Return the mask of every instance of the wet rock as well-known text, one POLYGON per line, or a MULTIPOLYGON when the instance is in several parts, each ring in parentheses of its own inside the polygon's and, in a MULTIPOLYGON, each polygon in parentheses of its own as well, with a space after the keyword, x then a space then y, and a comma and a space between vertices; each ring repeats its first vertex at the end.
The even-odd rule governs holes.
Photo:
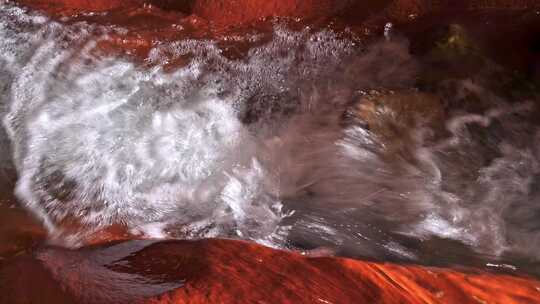
POLYGON ((219 0, 196 0, 193 9, 194 13, 218 25, 238 25, 243 23, 255 21, 263 18, 275 16, 307 18, 313 18, 328 17, 336 14, 353 1, 347 0, 249 0, 237 1, 219 0))
POLYGON ((385 144, 390 152, 396 152, 414 143, 415 139, 414 132, 423 129, 428 130, 435 134, 441 132, 444 128, 445 115, 442 101, 435 95, 414 90, 400 90, 396 91, 388 90, 372 90, 363 93, 352 107, 348 109, 346 119, 350 121, 353 120, 363 125, 378 137, 381 142, 385 144))
MULTIPOLYGON (((391 23, 398 26, 398 27, 417 23, 421 24, 428 20, 427 24, 429 27, 446 19, 458 19, 465 15, 471 16, 476 14, 475 19, 477 21, 482 20, 478 13, 495 15, 500 12, 523 11, 540 8, 540 2, 533 0, 496 0, 492 1, 478 0, 451 0, 438 1, 426 0, 392 0, 381 12, 372 15, 364 21, 357 31, 381 34, 386 24, 391 23)), ((496 37, 501 37, 500 32, 496 37)))
POLYGON ((372 14, 370 22, 385 22, 406 23, 428 14, 445 11, 505 9, 522 10, 540 7, 539 1, 531 0, 500 0, 486 1, 482 0, 468 1, 463 0, 453 1, 409 0, 362 1, 366 4, 358 4, 359 1, 349 0, 237 0, 231 1, 223 0, 95 0, 17 0, 17 2, 34 9, 40 9, 54 15, 74 15, 87 12, 100 12, 123 8, 157 7, 163 10, 181 12, 185 14, 194 14, 220 26, 236 26, 244 23, 256 21, 262 18, 277 16, 309 19, 348 15, 350 20, 352 16, 360 17, 358 21, 363 21, 366 16, 365 12, 369 10, 372 14), (385 9, 381 11, 381 3, 385 4, 385 9), (353 13, 349 10, 359 10, 353 13))
POLYGON ((427 14, 433 11, 438 5, 437 3, 431 3, 435 1, 423 0, 395 0, 387 7, 386 12, 389 18, 396 22, 406 22, 427 14))
POLYGON ((18 206, 16 204, 14 200, 0 200, 0 265, 6 260, 14 256, 22 255, 31 251, 33 247, 34 247, 46 238, 46 234, 45 229, 24 210, 18 206))
POLYGON ((217 25, 233 26, 273 16, 308 18, 327 17, 335 14, 352 2, 351 0, 239 0, 232 1, 218 0, 129 0, 125 1, 115 0, 108 1, 100 0, 91 1, 85 0, 40 0, 36 1, 24 0, 17 1, 26 6, 43 10, 54 15, 73 15, 88 12, 101 12, 124 8, 149 7, 153 6, 164 10, 180 12, 187 14, 192 13, 217 25))
POLYGON ((0 303, 4 304, 35 303, 59 303, 57 304, 78 303, 71 296, 63 290, 61 285, 57 283, 51 272, 46 269, 40 260, 36 259, 29 255, 16 257, 15 262, 6 263, 0 270, 0 290, 2 293, 0 299, 0 303))
POLYGON ((540 282, 530 279, 476 272, 467 273, 445 269, 367 262, 331 257, 306 257, 296 253, 271 249, 250 243, 228 240, 205 240, 201 241, 172 241, 157 243, 150 241, 133 241, 72 251, 56 248, 43 249, 32 256, 21 256, 14 259, 0 271, 0 303, 43 303, 44 299, 53 303, 375 303, 479 303, 534 303, 540 300, 540 282))
POLYGON ((460 0, 445 0, 441 1, 425 0, 394 0, 387 8, 386 14, 396 22, 407 22, 431 13, 436 13, 444 11, 463 11, 478 10, 505 9, 520 10, 529 9, 540 6, 539 1, 531 0, 460 0))
POLYGON ((479 0, 474 1, 465 1, 468 5, 467 7, 470 9, 529 9, 539 7, 540 5, 537 0, 479 0))
POLYGON ((472 75, 480 75, 482 72, 487 73, 493 65, 475 40, 471 38, 469 33, 461 24, 450 24, 439 29, 438 37, 434 37, 429 50, 423 60, 426 65, 430 67, 429 69, 424 69, 419 82, 423 85, 431 87, 452 79, 461 79, 469 77, 472 75))
POLYGON ((18 0, 18 3, 31 8, 45 11, 50 14, 55 15, 69 15, 78 14, 86 12, 99 12, 128 7, 135 5, 138 5, 143 2, 139 0, 18 0))
MULTIPOLYGON (((85 21, 91 23, 117 25, 128 30, 125 34, 111 34, 109 39, 100 43, 106 54, 121 52, 140 58, 145 58, 151 48, 163 41, 173 41, 187 38, 220 39, 236 33, 236 29, 255 28, 260 23, 269 23, 270 17, 290 17, 298 20, 300 27, 307 25, 323 27, 328 26, 341 30, 348 28, 353 35, 363 38, 377 38, 382 35, 386 24, 393 23, 397 33, 403 31, 403 28, 415 23, 416 30, 411 31, 415 37, 414 41, 421 41, 425 32, 447 19, 454 19, 473 15, 477 12, 487 12, 473 18, 477 21, 475 28, 484 28, 486 23, 482 18, 488 11, 490 16, 503 9, 507 11, 530 11, 536 21, 536 15, 529 9, 540 7, 538 1, 521 0, 475 1, 386 0, 382 1, 326 0, 237 0, 233 1, 217 0, 112 0, 108 1, 100 0, 93 1, 83 0, 17 0, 17 2, 31 9, 37 9, 66 22, 85 21)), ((523 65, 531 60, 531 53, 526 56, 508 56, 511 52, 505 50, 502 54, 523 65)), ((488 48, 501 49, 499 37, 506 36, 494 31, 495 41, 491 42, 488 48)), ((522 18, 518 16, 510 19, 522 22, 522 18)), ((268 32, 272 25, 263 27, 268 32)), ((499 29, 503 24, 496 22, 499 29)), ((503 44, 502 48, 510 47, 503 44)))
POLYGON ((471 39, 466 31, 461 25, 457 24, 452 24, 448 26, 448 31, 444 37, 444 38, 437 42, 435 52, 440 52, 442 56, 454 56, 474 54, 480 51, 478 47, 471 39))

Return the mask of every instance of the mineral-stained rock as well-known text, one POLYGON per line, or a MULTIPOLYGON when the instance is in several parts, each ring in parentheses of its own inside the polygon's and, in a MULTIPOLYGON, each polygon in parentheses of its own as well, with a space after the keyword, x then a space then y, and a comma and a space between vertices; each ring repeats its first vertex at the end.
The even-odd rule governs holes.
POLYGON ((194 14, 220 26, 234 26, 272 16, 295 17, 307 19, 332 17, 342 13, 365 17, 364 11, 370 11, 373 15, 369 23, 380 21, 387 22, 405 23, 427 14, 444 11, 482 10, 499 9, 527 9, 540 7, 540 2, 533 0, 476 0, 472 1, 466 0, 451 1, 447 0, 438 1, 430 0, 406 0, 362 1, 366 3, 359 5, 359 1, 351 0, 145 0, 16 0, 20 3, 31 8, 43 10, 54 15, 73 15, 86 12, 100 12, 123 8, 132 8, 153 6, 170 11, 179 11, 185 14, 194 14), (386 5, 385 9, 381 11, 381 3, 386 5), (362 10, 357 12, 350 12, 351 9, 362 10))
POLYGON ((196 0, 193 9, 194 13, 217 24, 228 25, 232 25, 259 20, 257 19, 273 16, 279 16, 309 18, 326 17, 331 16, 338 12, 353 1, 347 0, 251 0, 196 0))
MULTIPOLYGON (((540 2, 533 0, 496 0, 492 1, 478 0, 435 1, 425 0, 372 0, 366 1, 346 0, 125 0, 15 0, 19 3, 31 9, 38 9, 54 17, 67 16, 66 22, 79 21, 102 24, 115 24, 128 30, 125 34, 113 36, 102 44, 106 53, 117 52, 133 54, 140 58, 145 58, 151 48, 160 42, 190 38, 219 38, 239 28, 251 27, 265 18, 276 16, 298 18, 304 25, 316 23, 319 27, 332 23, 336 28, 349 27, 354 35, 362 36, 366 35, 370 38, 381 36, 386 24, 390 22, 395 24, 398 32, 410 24, 419 24, 410 28, 407 36, 414 36, 413 41, 422 41, 423 33, 429 31, 444 20, 473 15, 477 12, 484 12, 482 16, 495 16, 499 12, 519 11, 526 12, 528 8, 536 21, 537 17, 530 8, 540 7, 540 2), (87 14, 90 12, 99 12, 104 14, 87 14), (436 18, 429 22, 425 22, 427 18, 436 18)), ((492 31, 480 17, 473 17, 477 22, 472 24, 472 28, 487 28, 494 40, 488 42, 485 49, 496 49, 511 48, 513 44, 500 45, 500 37, 522 41, 525 45, 536 37, 519 38, 522 31, 516 31, 515 27, 494 19, 490 24, 497 24, 497 29, 492 31), (498 32, 502 28, 506 29, 510 35, 498 32)), ((530 51, 525 56, 509 55, 515 53, 514 49, 510 50, 501 51, 502 57, 518 62, 520 68, 529 68, 531 60, 538 60, 530 51)), ((519 14, 509 19, 520 23, 519 28, 529 28, 531 22, 523 23, 524 16, 519 14)), ((486 35, 474 35, 481 38, 486 35)), ((527 32, 534 33, 533 28, 527 32)), ((533 25, 539 22, 533 21, 533 25)))
POLYGON ((311 258, 292 252, 276 250, 245 242, 228 240, 205 240, 201 241, 172 241, 157 243, 150 241, 132 241, 74 251, 56 248, 43 249, 32 256, 20 256, 10 261, 0 272, 0 303, 223 303, 506 303, 538 303, 540 299, 540 282, 530 279, 476 272, 465 273, 446 269, 358 261, 349 259, 327 257, 311 258))
POLYGON ((139 0, 18 0, 19 3, 34 9, 39 9, 51 14, 68 15, 86 12, 98 12, 121 8, 129 7, 131 6, 138 5, 143 2, 139 0))
POLYGON ((193 13, 218 25, 238 25, 242 23, 255 21, 262 18, 274 16, 280 16, 310 18, 331 16, 338 12, 352 2, 351 0, 146 0, 112 0, 108 1, 104 0, 18 0, 18 2, 29 7, 41 9, 53 14, 66 15, 87 12, 97 12, 129 7, 133 8, 147 6, 155 6, 165 10, 174 11, 180 11, 184 13, 193 13))

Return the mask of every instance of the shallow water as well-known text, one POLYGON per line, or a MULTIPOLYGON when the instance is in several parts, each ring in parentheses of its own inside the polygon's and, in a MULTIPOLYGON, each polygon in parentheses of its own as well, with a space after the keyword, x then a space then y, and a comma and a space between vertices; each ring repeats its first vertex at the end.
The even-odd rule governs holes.
POLYGON ((161 44, 152 49, 145 64, 120 56, 101 55, 97 41, 125 29, 85 23, 63 24, 0 1, 0 85, 5 144, 0 157, 7 171, 14 165, 18 178, 14 191, 20 203, 44 224, 52 242, 71 247, 83 246, 92 235, 112 225, 122 225, 132 236, 157 239, 224 237, 247 239, 278 248, 309 249, 321 248, 339 255, 434 264, 481 265, 497 269, 536 272, 540 253, 539 140, 536 99, 512 99, 489 87, 482 78, 447 79, 428 94, 418 92, 414 87, 424 68, 420 60, 410 55, 407 41, 394 32, 364 45, 329 30, 291 30, 285 23, 275 22, 269 41, 265 35, 250 33, 241 38, 260 45, 251 48, 242 59, 229 59, 214 40, 189 39, 161 44), (186 64, 171 68, 168 63, 188 58, 186 64), (371 100, 383 100, 381 105, 372 105, 371 100))

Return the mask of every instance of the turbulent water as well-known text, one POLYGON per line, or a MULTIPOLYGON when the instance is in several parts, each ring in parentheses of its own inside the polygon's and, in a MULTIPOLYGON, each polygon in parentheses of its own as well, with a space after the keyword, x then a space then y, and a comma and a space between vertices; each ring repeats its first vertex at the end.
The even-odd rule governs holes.
MULTIPOLYGON (((12 159, 19 177, 15 192, 22 203, 44 222, 55 242, 78 247, 92 234, 111 225, 124 225, 132 234, 152 238, 234 237, 286 248, 327 248, 341 254, 379 258, 423 259, 433 251, 443 251, 432 240, 446 240, 495 259, 514 256, 536 262, 540 257, 540 200, 538 186, 540 167, 540 129, 533 123, 534 101, 508 102, 470 79, 452 81, 453 94, 442 96, 440 113, 446 118, 431 123, 429 117, 415 117, 416 124, 408 129, 398 123, 391 136, 366 125, 366 118, 354 116, 360 99, 392 90, 411 92, 421 66, 409 53, 406 41, 389 35, 369 45, 360 45, 331 31, 293 31, 276 22, 271 40, 251 49, 243 59, 233 60, 224 56, 215 41, 187 39, 154 47, 145 65, 124 58, 108 57, 95 52, 99 40, 124 29, 79 23, 66 25, 6 4, 0 4, 0 101, 5 129, 12 151, 2 150, 1 158, 7 167, 12 159), (481 111, 441 109, 471 94, 488 107, 481 111), (171 70, 163 65, 188 55, 189 63, 171 70)), ((372 117, 399 120, 403 113, 373 110, 372 117)), ((262 38, 252 33, 245 40, 256 41, 262 38)))

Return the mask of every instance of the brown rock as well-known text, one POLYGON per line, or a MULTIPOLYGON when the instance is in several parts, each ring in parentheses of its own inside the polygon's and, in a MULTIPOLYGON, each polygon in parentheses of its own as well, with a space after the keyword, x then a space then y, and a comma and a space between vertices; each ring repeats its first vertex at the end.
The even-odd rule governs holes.
POLYGON ((536 7, 540 7, 540 2, 533 0, 444 0, 440 1, 432 0, 394 0, 387 8, 387 15, 396 22, 408 22, 426 14, 444 11, 476 10, 505 9, 517 10, 530 9, 536 7))
POLYGON ((439 134, 444 128, 445 115, 442 102, 438 96, 413 90, 402 90, 398 91, 384 90, 373 90, 364 93, 352 107, 347 112, 347 119, 354 119, 365 125, 386 147, 387 151, 391 154, 412 145, 414 146, 415 136, 414 132, 421 129, 430 130, 433 135, 439 134))

